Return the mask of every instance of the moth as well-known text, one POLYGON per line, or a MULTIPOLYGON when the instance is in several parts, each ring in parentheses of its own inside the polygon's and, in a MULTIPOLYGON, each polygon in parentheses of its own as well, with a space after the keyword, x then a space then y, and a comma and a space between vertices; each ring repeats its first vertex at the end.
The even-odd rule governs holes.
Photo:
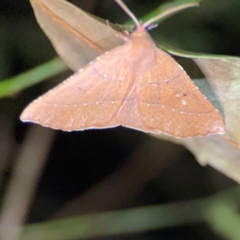
POLYGON ((178 63, 167 53, 157 47, 148 32, 153 23, 168 13, 162 14, 144 23, 139 22, 133 14, 121 0, 115 0, 136 24, 134 31, 123 36, 125 43, 101 55, 66 80, 31 103, 26 107, 20 117, 23 122, 33 122, 48 127, 65 131, 75 131, 89 129, 111 128, 119 125, 145 132, 156 133, 164 133, 173 136, 182 138, 224 133, 225 129, 223 120, 217 109, 212 105, 193 83, 190 78, 178 63))

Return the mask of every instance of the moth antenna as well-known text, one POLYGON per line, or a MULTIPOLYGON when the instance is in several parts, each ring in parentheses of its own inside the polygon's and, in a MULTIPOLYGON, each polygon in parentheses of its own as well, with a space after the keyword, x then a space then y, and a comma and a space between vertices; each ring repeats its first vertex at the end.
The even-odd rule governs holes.
POLYGON ((140 24, 138 20, 135 16, 130 10, 124 3, 124 2, 121 1, 123 0, 115 0, 119 5, 125 12, 134 22, 136 25, 136 26, 140 26, 140 24))
POLYGON ((175 7, 169 9, 149 20, 142 25, 146 28, 152 24, 153 23, 160 19, 175 13, 184 9, 186 9, 192 7, 198 7, 199 5, 199 3, 195 3, 197 2, 193 3, 189 3, 185 4, 175 7))

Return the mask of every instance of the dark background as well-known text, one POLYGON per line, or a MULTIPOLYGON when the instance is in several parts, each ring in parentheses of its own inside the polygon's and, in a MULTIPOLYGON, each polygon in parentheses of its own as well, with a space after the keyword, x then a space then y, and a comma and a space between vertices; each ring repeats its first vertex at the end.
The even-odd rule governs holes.
MULTIPOLYGON (((66 203, 87 191, 123 166, 149 141, 155 141, 162 151, 158 159, 163 162, 155 174, 143 175, 133 181, 141 183, 132 194, 128 194, 128 198, 108 210, 147 205, 189 200, 205 197, 228 188, 236 183, 210 167, 202 167, 197 163, 192 154, 182 147, 159 140, 153 140, 151 136, 134 130, 119 127, 105 130, 91 130, 70 133, 58 132, 40 181, 37 187, 34 201, 29 213, 28 222, 36 222, 48 219, 66 203)), ((156 42, 163 41, 178 48, 189 51, 240 56, 240 31, 239 18, 240 0, 204 0, 199 8, 184 11, 166 20, 156 29, 151 32, 156 42)), ((37 24, 29 1, 1 0, 0 9, 0 79, 4 79, 32 68, 50 59, 56 55, 50 43, 37 24)), ((25 106, 45 89, 45 83, 41 83, 12 96, 0 100, 0 127, 1 135, 9 151, 3 155, 7 163, 1 171, 3 176, 1 194, 3 196, 8 182, 11 176, 17 150, 21 145, 30 126, 19 122, 19 115, 25 106)), ((214 239, 219 240, 223 239, 220 234, 213 232, 205 223, 195 223, 127 237, 125 239, 195 239, 214 239)), ((128 17, 113 1, 107 0, 96 1, 92 0, 87 1, 75 0, 74 3, 85 10, 100 16, 113 22, 124 24, 128 17)), ((124 1, 137 17, 141 17, 158 6, 165 1, 155 0, 148 1, 140 0, 124 1)), ((145 161, 151 161, 151 151, 145 155, 145 161)), ((55 77, 60 81, 72 72, 55 77)), ((133 172, 139 167, 136 161, 131 168, 133 172)), ((111 198, 111 191, 107 194, 111 198)))

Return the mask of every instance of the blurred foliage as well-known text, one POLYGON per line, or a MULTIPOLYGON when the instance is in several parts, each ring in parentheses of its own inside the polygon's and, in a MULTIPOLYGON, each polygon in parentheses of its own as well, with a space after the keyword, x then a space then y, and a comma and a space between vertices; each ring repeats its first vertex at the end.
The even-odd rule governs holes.
MULTIPOLYGON (((111 238, 116 239, 172 239, 183 240, 214 239, 218 240, 229 239, 240 239, 240 232, 238 228, 239 216, 237 212, 239 205, 239 188, 231 189, 235 183, 215 170, 209 167, 201 168, 194 159, 193 155, 183 148, 174 144, 154 139, 142 133, 127 129, 119 128, 107 130, 91 130, 82 132, 68 133, 59 132, 49 154, 48 161, 39 183, 35 189, 35 196, 32 202, 32 206, 27 213, 27 224, 56 218, 121 209, 125 208, 129 223, 137 223, 131 216, 130 208, 158 204, 159 208, 166 211, 163 218, 172 224, 166 225, 155 216, 155 220, 151 217, 141 214, 136 218, 153 225, 157 223, 157 227, 147 228, 144 232, 138 229, 134 233, 111 238), (186 221, 185 211, 178 215, 168 215, 174 209, 171 203, 183 210, 189 206, 189 200, 195 200, 198 204, 192 206, 194 210, 190 212, 190 220, 186 221), (72 199, 77 199, 80 195, 80 210, 76 209, 61 214, 60 209, 72 199), (196 219, 191 221, 191 218, 196 212, 196 219), (120 171, 126 171, 125 175, 119 175, 120 171), (213 203, 207 200, 212 195, 213 203), (136 162, 131 161, 135 156, 136 162), (152 160, 154 154, 156 162, 152 160), (214 196, 219 191, 219 196, 214 196)), ((232 0, 203 0, 200 8, 187 10, 169 18, 151 32, 157 42, 165 42, 184 50, 237 56, 240 52, 240 27, 238 23, 240 5, 240 1, 232 0)), ((0 78, 5 79, 21 73, 49 60, 55 56, 54 50, 36 22, 32 11, 29 2, 25 1, 18 2, 6 0, 1 0, 0 15, 0 78)), ((22 148, 26 133, 31 129, 18 120, 20 113, 26 104, 44 92, 50 85, 63 80, 66 76, 62 74, 52 79, 54 83, 42 83, 30 88, 7 99, 1 99, 0 108, 0 169, 1 197, 4 199, 9 181, 14 174, 13 170, 22 148)), ((74 4, 83 5, 93 13, 117 23, 124 23, 128 18, 112 0, 86 1, 75 0, 74 4)), ((126 4, 132 9, 136 16, 140 17, 153 10, 163 1, 157 0, 146 1, 140 0, 125 0, 126 4)), ((72 224, 67 218, 59 226, 66 231, 77 226, 72 224), (69 229, 64 228, 69 225, 69 229)), ((107 224, 112 218, 107 218, 103 225, 108 228, 106 232, 115 233, 113 225, 107 224)), ((51 225, 38 224, 37 227, 44 227, 43 232, 51 225)), ((85 219, 80 216, 80 220, 85 223, 85 219)), ((30 224, 26 231, 32 228, 30 224)), ((118 220, 119 216, 112 219, 118 220)), ((38 239, 49 239, 46 237, 38 239)), ((27 164, 25 168, 29 170, 27 164)))

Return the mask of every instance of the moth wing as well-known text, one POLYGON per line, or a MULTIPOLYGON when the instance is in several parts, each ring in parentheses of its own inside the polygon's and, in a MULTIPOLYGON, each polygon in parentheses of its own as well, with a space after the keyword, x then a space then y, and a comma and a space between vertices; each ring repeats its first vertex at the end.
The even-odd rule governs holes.
POLYGON ((182 137, 202 136, 217 133, 224 133, 224 123, 222 118, 218 111, 206 98, 194 84, 190 78, 172 57, 160 49, 156 49, 156 63, 150 72, 146 74, 142 80, 138 84, 138 106, 142 116, 143 116, 143 122, 148 128, 153 129, 157 132, 163 132, 173 136, 182 137))
POLYGON ((124 58, 115 57, 127 53, 123 45, 112 50, 102 55, 86 66, 81 70, 70 77, 62 83, 46 93, 28 105, 24 110, 20 118, 24 122, 33 122, 48 127, 56 129, 60 129, 65 131, 80 130, 92 128, 104 128, 113 127, 119 125, 115 116, 119 108, 124 101, 128 93, 132 81, 134 76, 130 71, 124 71, 126 63, 125 64, 124 58))
POLYGON ((118 117, 122 125, 129 126, 133 128, 143 130, 147 132, 162 133, 178 137, 184 137, 203 136, 216 133, 224 133, 224 123, 220 114, 193 83, 189 77, 185 72, 172 57, 160 49, 156 48, 156 60, 154 66, 142 76, 138 77, 136 86, 135 88, 126 100, 124 106, 122 107, 118 117))

